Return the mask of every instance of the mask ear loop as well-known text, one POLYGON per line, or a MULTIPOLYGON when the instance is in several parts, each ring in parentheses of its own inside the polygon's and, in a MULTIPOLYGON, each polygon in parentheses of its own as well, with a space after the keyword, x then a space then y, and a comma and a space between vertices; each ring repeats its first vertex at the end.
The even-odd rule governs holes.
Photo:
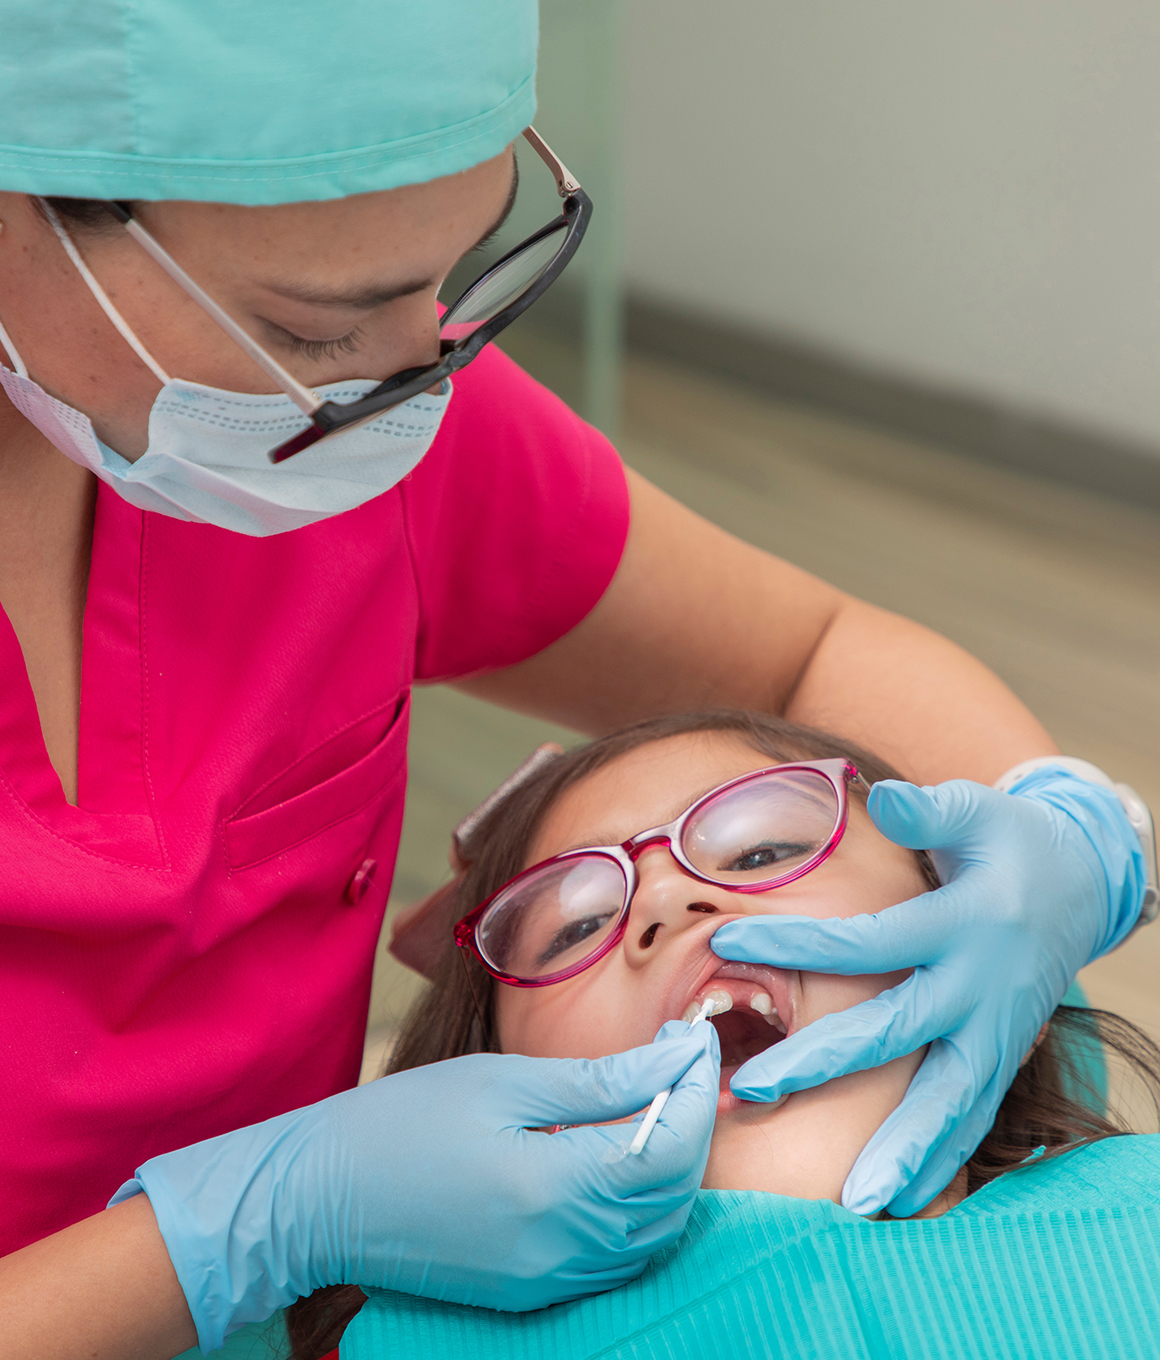
POLYGON ((22 378, 29 379, 29 373, 27 368, 2 323, 0 323, 0 342, 12 363, 14 372, 22 378))
POLYGON ((148 352, 117 310, 87 266, 59 219, 54 208, 42 197, 39 201, 53 229, 74 266, 78 270, 93 296, 114 326, 134 351, 164 386, 172 382, 169 376, 148 352))

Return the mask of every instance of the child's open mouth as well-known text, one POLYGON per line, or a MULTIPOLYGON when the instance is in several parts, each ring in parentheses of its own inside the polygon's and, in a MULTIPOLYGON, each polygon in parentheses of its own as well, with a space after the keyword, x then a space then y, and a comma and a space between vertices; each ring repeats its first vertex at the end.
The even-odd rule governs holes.
POLYGON ((722 965, 696 992, 682 1018, 692 1019, 708 998, 717 1000, 717 1012, 709 1018, 719 1036, 721 1052, 721 1074, 718 1114, 747 1105, 731 1093, 729 1084, 734 1074, 745 1062, 785 1038, 794 1028, 796 974, 762 965, 729 962, 722 965))

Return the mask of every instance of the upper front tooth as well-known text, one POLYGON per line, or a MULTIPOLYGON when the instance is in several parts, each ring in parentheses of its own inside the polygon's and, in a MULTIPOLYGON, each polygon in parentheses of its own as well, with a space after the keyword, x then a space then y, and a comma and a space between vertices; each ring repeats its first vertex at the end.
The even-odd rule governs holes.
POLYGON ((753 1010, 762 1015, 767 1024, 783 1028, 777 1010, 768 994, 762 991, 756 991, 753 996, 750 1003, 753 1010))
POLYGON ((702 995, 699 1000, 692 1001, 682 1016, 682 1020, 690 1024, 699 1018, 708 1018, 729 1011, 733 1006, 733 996, 725 989, 717 988, 702 995))

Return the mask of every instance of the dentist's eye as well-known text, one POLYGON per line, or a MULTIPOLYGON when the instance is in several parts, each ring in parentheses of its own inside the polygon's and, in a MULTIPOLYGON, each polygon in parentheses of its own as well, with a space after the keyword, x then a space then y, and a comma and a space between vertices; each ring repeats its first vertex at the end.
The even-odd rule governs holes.
POLYGON ((361 329, 357 327, 346 335, 335 339, 325 340, 309 340, 287 331, 283 332, 287 347, 293 352, 315 360, 333 358, 342 353, 351 353, 357 350, 362 334, 361 329))

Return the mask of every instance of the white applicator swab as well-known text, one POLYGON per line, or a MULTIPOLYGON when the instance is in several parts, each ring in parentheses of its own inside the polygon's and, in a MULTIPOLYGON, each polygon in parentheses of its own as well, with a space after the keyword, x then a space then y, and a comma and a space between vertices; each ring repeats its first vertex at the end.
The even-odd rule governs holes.
MULTIPOLYGON (((671 1086, 659 1092, 654 1098, 628 1150, 630 1154, 639 1154, 645 1146, 651 1133, 659 1118, 672 1091, 671 1086)), ((731 1009, 733 1003, 731 995, 723 990, 716 990, 706 996, 697 1013, 689 1023, 693 1025, 713 1015, 723 1013, 731 1009)))

